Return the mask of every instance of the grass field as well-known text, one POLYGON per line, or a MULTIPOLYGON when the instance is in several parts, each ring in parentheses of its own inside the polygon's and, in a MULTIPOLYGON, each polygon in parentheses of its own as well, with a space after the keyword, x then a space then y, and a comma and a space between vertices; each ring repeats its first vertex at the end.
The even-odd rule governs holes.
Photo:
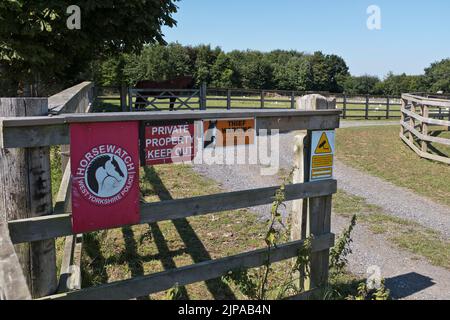
MULTIPOLYGON (((347 115, 349 120, 361 120, 365 118, 365 104, 353 104, 351 105, 347 105, 347 115)), ((120 111, 120 100, 103 100, 95 107, 95 111, 100 112, 107 112, 120 111)), ((259 96, 249 96, 240 101, 236 100, 233 100, 231 104, 231 109, 240 108, 253 108, 257 109, 261 107, 260 101, 245 101, 245 99, 259 99, 259 96)), ((371 120, 386 120, 386 105, 371 104, 369 107, 369 111, 368 115, 371 120)), ((290 109, 291 107, 290 101, 285 98, 281 99, 287 101, 283 102, 274 101, 280 98, 265 98, 264 108, 271 109, 290 109)), ((226 97, 209 96, 207 102, 207 108, 226 108, 227 104, 225 100, 210 100, 217 98, 224 98, 226 97)), ((390 118, 400 118, 400 106, 396 105, 390 106, 390 118)), ((157 105, 159 109, 166 110, 169 108, 169 100, 157 100, 162 103, 157 105)), ((189 105, 192 107, 198 107, 198 98, 191 98, 189 105)), ((343 108, 342 103, 338 103, 337 107, 341 109, 343 108)), ((148 106, 147 110, 156 110, 153 108, 148 106)), ((239 99, 238 97, 233 97, 233 99, 239 99)))
MULTIPOLYGON (((347 128, 337 130, 337 157, 345 163, 349 165, 384 179, 395 184, 409 189, 419 194, 430 198, 443 204, 450 205, 450 166, 440 163, 420 158, 416 153, 403 143, 399 137, 399 126, 384 126, 380 127, 347 128)), ((439 147, 441 151, 450 153, 450 148, 439 147)))

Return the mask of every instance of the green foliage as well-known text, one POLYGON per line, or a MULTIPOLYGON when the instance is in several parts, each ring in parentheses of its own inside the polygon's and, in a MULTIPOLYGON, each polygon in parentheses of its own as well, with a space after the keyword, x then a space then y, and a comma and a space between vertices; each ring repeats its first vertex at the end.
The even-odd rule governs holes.
POLYGON ((172 288, 166 291, 166 294, 165 299, 168 300, 177 300, 181 298, 181 293, 180 288, 177 282, 172 288))
POLYGON ((271 217, 267 221, 267 232, 264 239, 265 239, 267 254, 264 265, 253 270, 241 269, 229 271, 222 279, 226 282, 231 282, 238 286, 242 293, 250 299, 255 300, 266 300, 272 298, 271 291, 276 291, 275 298, 280 299, 286 297, 287 292, 293 291, 297 294, 299 290, 295 284, 295 274, 299 269, 303 269, 303 263, 308 260, 310 252, 310 240, 305 241, 304 247, 299 250, 297 259, 285 275, 283 283, 275 288, 269 288, 269 278, 274 272, 271 263, 271 250, 276 247, 278 242, 283 236, 287 230, 283 223, 280 208, 285 206, 285 185, 292 179, 293 169, 276 192, 274 196, 274 201, 271 208, 271 217))
POLYGON ((383 281, 378 289, 369 289, 366 284, 365 282, 360 283, 358 287, 357 294, 355 295, 351 295, 347 297, 347 300, 389 300, 390 298, 390 291, 387 289, 385 287, 384 281, 383 281))
POLYGON ((113 54, 124 52, 139 52, 143 44, 155 42, 164 43, 161 26, 174 26, 176 22, 172 17, 177 8, 172 0, 107 0, 103 1, 87 0, 80 0, 75 3, 81 8, 81 30, 69 30, 66 23, 69 15, 65 11, 74 2, 65 0, 9 0, 0 2, 0 56, 1 76, 9 78, 12 84, 21 82, 34 83, 70 82, 86 77, 83 73, 88 69, 90 61, 113 54))
POLYGON ((399 75, 395 75, 391 72, 385 77, 384 81, 379 84, 379 91, 384 93, 388 95, 399 96, 403 93, 410 92, 410 93, 417 92, 423 92, 428 91, 426 84, 425 76, 411 76, 404 74, 399 75))
POLYGON ((51 146, 50 149, 51 172, 51 186, 52 196, 55 201, 55 199, 57 194, 59 190, 63 174, 62 169, 62 165, 61 150, 60 146, 51 146))
POLYGON ((334 272, 342 272, 348 263, 347 256, 352 253, 350 246, 352 242, 351 234, 356 224, 357 219, 357 215, 353 215, 351 222, 349 226, 341 235, 336 242, 334 247, 330 251, 330 269, 334 272))
POLYGON ((201 45, 193 47, 173 43, 167 46, 157 45, 149 45, 145 47, 141 54, 131 54, 120 57, 115 57, 95 65, 94 70, 97 82, 105 85, 109 85, 123 81, 129 84, 133 84, 142 79, 163 80, 182 75, 193 75, 198 86, 205 81, 209 86, 221 88, 270 89, 281 89, 305 91, 317 90, 338 92, 342 91, 342 83, 348 75, 348 68, 343 59, 334 55, 325 55, 320 52, 310 55, 295 51, 288 51, 278 50, 267 53, 252 50, 242 51, 237 50, 227 53, 223 52, 219 47, 213 48, 208 45, 201 45), (124 59, 123 74, 119 74, 117 59, 124 59))
POLYGON ((379 89, 380 79, 375 76, 366 75, 356 77, 349 77, 345 80, 344 85, 344 91, 348 94, 369 94, 374 95, 383 93, 379 89))
MULTIPOLYGON (((426 75, 422 76, 396 75, 389 73, 382 82, 378 77, 369 75, 357 76, 350 76, 348 67, 344 59, 336 55, 326 55, 319 51, 312 54, 290 50, 275 50, 267 53, 253 50, 240 51, 236 50, 226 53, 218 47, 213 48, 209 45, 189 46, 183 46, 177 43, 173 43, 167 46, 157 45, 147 45, 141 54, 126 55, 123 76, 123 81, 132 84, 141 79, 162 80, 182 75, 193 75, 198 86, 205 81, 210 87, 223 88, 268 89, 307 91, 327 91, 337 93, 345 92, 349 94, 391 95, 398 96, 402 93, 409 92, 436 92, 440 90, 450 93, 450 81, 448 77, 450 73, 450 59, 436 63, 426 70, 426 75)), ((114 57, 112 62, 108 60, 96 66, 97 83, 105 84, 114 84, 122 81, 118 70, 114 61, 121 58, 114 57)))
POLYGON ((438 62, 433 63, 429 68, 425 69, 425 80, 428 84, 431 92, 435 93, 439 91, 443 91, 445 93, 450 93, 450 57, 449 59, 445 59, 438 62))

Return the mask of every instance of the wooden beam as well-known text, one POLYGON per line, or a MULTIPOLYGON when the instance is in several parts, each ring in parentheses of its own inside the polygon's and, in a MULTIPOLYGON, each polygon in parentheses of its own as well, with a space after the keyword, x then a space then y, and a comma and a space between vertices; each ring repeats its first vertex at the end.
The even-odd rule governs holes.
MULTIPOLYGON (((267 249, 261 249, 244 253, 215 260, 207 261, 166 271, 92 287, 86 289, 50 296, 42 298, 48 300, 58 299, 79 300, 94 300, 98 299, 107 300, 118 300, 129 299, 158 292, 172 288, 176 284, 182 286, 219 277, 231 270, 242 268, 248 269, 263 265, 267 260, 267 249)), ((297 241, 279 245, 275 248, 271 250, 270 261, 272 263, 295 257, 298 255, 298 250, 303 247, 305 241, 297 241)), ((312 252, 317 252, 326 250, 334 245, 334 235, 330 233, 318 237, 312 241, 312 252)))
POLYGON ((58 289, 58 293, 69 292, 67 291, 77 290, 81 289, 81 259, 82 239, 82 235, 70 235, 65 238, 64 252, 61 264, 61 270, 59 280, 58 289))
POLYGON ((120 121, 171 120, 192 120, 238 118, 244 118, 255 117, 257 129, 277 129, 281 131, 334 129, 339 127, 340 110, 299 111, 295 110, 226 110, 222 111, 208 110, 197 111, 184 110, 175 112, 166 111, 158 112, 122 112, 112 113, 66 114, 50 117, 12 117, 0 118, 0 148, 18 148, 70 144, 68 124, 73 123, 106 122, 120 121))
POLYGON ((64 90, 48 98, 49 109, 50 113, 55 114, 69 113, 82 112, 86 111, 81 109, 86 105, 81 101, 87 96, 89 91, 93 88, 93 82, 83 82, 74 86, 64 90))
POLYGON ((424 123, 442 126, 450 126, 450 121, 434 119, 430 118, 426 118, 422 116, 404 108, 403 109, 402 107, 401 112, 421 122, 426 122, 424 123))
POLYGON ((402 135, 401 134, 401 139, 412 149, 421 157, 424 158, 431 160, 442 162, 448 164, 450 164, 450 158, 448 158, 432 154, 423 152, 415 145, 409 141, 409 139, 402 135))
POLYGON ((0 221, 0 300, 30 300, 31 296, 20 264, 13 245, 10 240, 7 225, 5 222, 0 221))
POLYGON ((424 134, 423 134, 414 128, 409 125, 409 124, 405 122, 401 124, 406 131, 408 131, 412 134, 414 135, 421 140, 424 141, 432 142, 446 145, 450 146, 450 139, 438 137, 431 136, 424 134))
POLYGON ((409 94, 402 94, 402 98, 407 100, 413 102, 420 104, 425 104, 429 106, 439 107, 450 108, 450 101, 448 100, 442 99, 430 98, 409 94))
MULTIPOLYGON (((4 220, 8 221, 20 218, 41 217, 53 214, 51 186, 50 161, 50 151, 48 147, 34 147, 23 150, 10 150, 0 149, 0 221, 4 220)), ((55 292, 57 287, 56 270, 56 256, 54 238, 43 241, 38 241, 16 247, 17 252, 25 274, 32 297, 41 297, 55 292)), ((6 116, 34 116, 48 115, 48 98, 0 98, 0 115, 6 116)))
MULTIPOLYGON (((239 191, 181 199, 142 204, 141 209, 141 219, 140 224, 183 218, 217 212, 255 206, 272 203, 274 199, 274 195, 279 186, 239 191)), ((20 243, 72 235, 71 214, 60 214, 56 215, 19 220, 9 222, 9 226, 11 237, 13 243, 20 243)), ((337 182, 334 180, 330 180, 289 185, 286 186, 286 201, 303 198, 326 196, 335 193, 337 189, 337 182)))

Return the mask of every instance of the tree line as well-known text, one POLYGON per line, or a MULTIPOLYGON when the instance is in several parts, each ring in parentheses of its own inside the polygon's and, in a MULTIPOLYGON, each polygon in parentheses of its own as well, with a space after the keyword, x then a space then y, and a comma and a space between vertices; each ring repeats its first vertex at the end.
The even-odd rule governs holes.
POLYGON ((183 46, 177 43, 166 45, 153 44, 145 46, 140 54, 123 54, 114 56, 100 62, 98 60, 92 67, 92 77, 98 83, 105 86, 123 83, 134 85, 138 80, 149 79, 156 81, 169 79, 181 75, 193 75, 198 86, 205 81, 209 87, 226 88, 263 89, 309 91, 325 91, 336 93, 383 95, 393 95, 397 96, 405 92, 450 92, 450 58, 432 64, 422 75, 397 75, 390 73, 383 79, 372 75, 354 76, 350 75, 348 66, 343 58, 336 55, 327 55, 319 51, 311 54, 292 50, 276 50, 269 52, 262 52, 253 50, 224 52, 219 46, 214 48, 209 45, 183 46))

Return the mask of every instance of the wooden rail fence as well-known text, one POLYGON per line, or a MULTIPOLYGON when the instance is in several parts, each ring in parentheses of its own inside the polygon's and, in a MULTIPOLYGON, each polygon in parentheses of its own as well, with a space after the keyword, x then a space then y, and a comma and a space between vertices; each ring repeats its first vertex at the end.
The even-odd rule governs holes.
POLYGON ((334 94, 327 92, 318 92, 283 90, 263 90, 219 88, 208 88, 204 84, 197 89, 139 89, 116 86, 108 87, 96 87, 95 91, 96 95, 95 101, 98 106, 107 103, 119 104, 122 111, 158 111, 171 109, 176 110, 190 109, 188 110, 225 109, 295 109, 299 97, 314 93, 336 98, 337 105, 342 111, 341 118, 346 119, 399 119, 401 115, 400 109, 401 105, 401 97, 389 96, 334 94))
MULTIPOLYGON (((45 250, 36 250, 33 257, 38 262, 45 258, 46 262, 41 265, 32 282, 28 281, 33 298, 52 299, 129 299, 169 289, 176 284, 186 285, 219 277, 229 271, 238 268, 251 268, 263 265, 267 259, 267 249, 261 249, 156 273, 87 288, 81 288, 79 269, 81 249, 80 236, 72 233, 70 197, 70 163, 65 163, 62 169, 64 174, 54 206, 50 197, 45 197, 46 204, 51 209, 33 214, 22 214, 23 208, 19 206, 0 207, 0 212, 13 211, 17 214, 3 215, 2 219, 7 222, 8 235, 2 235, 18 249, 18 245, 46 243, 45 250), (65 237, 65 246, 61 271, 57 283, 54 242, 55 237, 65 237), (40 290, 33 290, 35 283, 40 283, 40 290)), ((255 117, 258 129, 278 129, 282 131, 304 130, 308 132, 315 130, 333 130, 339 127, 340 110, 301 111, 297 110, 226 110, 222 111, 206 110, 170 112, 149 112, 85 113, 91 109, 92 103, 90 99, 92 84, 86 83, 72 89, 79 93, 67 93, 67 100, 52 116, 40 115, 31 117, 10 115, 0 118, 0 147, 2 152, 41 149, 47 152, 50 146, 70 144, 69 127, 70 123, 159 120, 195 120, 255 117), (79 101, 69 108, 69 101, 79 101)), ((334 235, 330 232, 331 198, 337 189, 336 180, 296 183, 286 186, 286 201, 303 199, 307 206, 308 236, 312 237, 309 289, 313 290, 326 283, 328 278, 328 252, 334 241, 334 235)), ((208 214, 272 203, 278 186, 256 189, 141 204, 141 224, 208 214)), ((303 246, 306 238, 279 245, 271 250, 270 261, 275 262, 295 257, 303 246)), ((14 183, 28 183, 31 179, 40 179, 48 187, 50 179, 50 167, 32 173, 11 171, 9 176, 15 176, 14 183)), ((22 264, 26 279, 29 274, 28 264, 25 260, 22 264)), ((27 192, 23 201, 28 203, 35 194, 27 192)), ((8 199, 10 190, 3 188, 1 196, 8 199)), ((0 272, 6 268, 0 255, 0 272)), ((5 181, 5 172, 1 172, 0 180, 5 181)), ((15 290, 10 286, 6 285, 4 290, 15 290)), ((310 296, 312 291, 307 291, 304 296, 310 296)), ((304 148, 310 148, 308 141, 304 148)), ((17 264, 8 267, 18 268, 17 264)), ((14 296, 9 293, 1 296, 14 296)), ((309 169, 305 163, 305 172, 309 169)), ((26 296, 26 292, 18 296, 26 296)))
POLYGON ((450 146, 450 139, 441 137, 438 135, 444 132, 448 132, 450 128, 450 100, 447 100, 410 94, 403 94, 402 98, 400 138, 413 150, 421 157, 428 159, 450 164, 450 154, 446 154, 441 152, 432 145, 433 143, 440 145, 450 146))

